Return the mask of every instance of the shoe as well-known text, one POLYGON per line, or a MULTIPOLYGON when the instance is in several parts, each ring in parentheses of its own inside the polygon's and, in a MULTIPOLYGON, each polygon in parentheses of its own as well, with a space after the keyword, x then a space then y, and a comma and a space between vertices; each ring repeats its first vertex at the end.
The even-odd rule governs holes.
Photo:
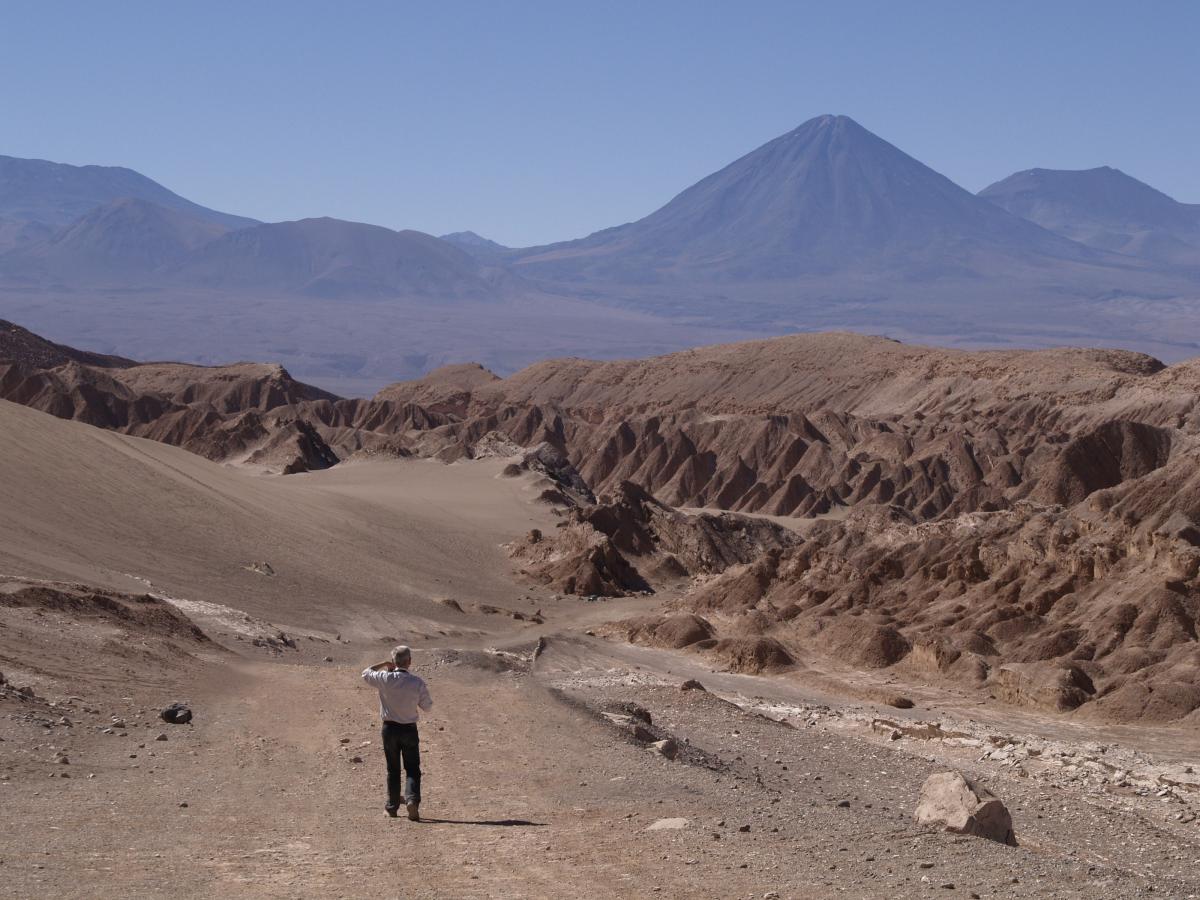
POLYGON ((397 817, 398 812, 398 808, 388 805, 385 806, 385 810, 390 817, 397 817))
POLYGON ((411 802, 406 805, 407 816, 410 821, 420 821, 419 808, 419 803, 411 802))

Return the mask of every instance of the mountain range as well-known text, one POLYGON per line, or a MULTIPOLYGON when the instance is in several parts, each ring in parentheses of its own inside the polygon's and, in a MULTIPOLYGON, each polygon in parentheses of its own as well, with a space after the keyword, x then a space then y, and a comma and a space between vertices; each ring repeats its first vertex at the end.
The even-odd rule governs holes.
POLYGON ((1114 168, 1102 167, 1079 171, 1033 169, 1017 173, 980 191, 979 196, 1052 232, 1097 249, 1113 251, 1155 261, 1200 266, 1200 204, 1184 204, 1114 168))
POLYGON ((627 355, 620 334, 638 334, 638 352, 662 352, 696 342, 696 327, 710 340, 823 328, 865 330, 953 345, 1124 344, 1172 360, 1200 352, 1200 206, 1181 203, 1111 167, 1075 172, 1038 169, 1017 173, 974 195, 843 115, 812 119, 706 177, 642 219, 573 240, 530 248, 508 248, 468 230, 438 237, 325 217, 270 224, 206 208, 129 169, 0 157, 0 313, 61 339, 101 350, 132 346, 144 355, 196 357, 216 346, 281 360, 309 379, 359 378, 377 385, 455 359, 465 331, 493 353, 471 353, 502 372, 553 352, 592 356, 627 355))
POLYGON ((667 280, 737 282, 777 280, 847 271, 876 271, 931 278, 946 272, 973 272, 994 264, 1064 261, 1098 261, 1098 254, 976 197, 844 116, 821 116, 768 143, 694 185, 645 218, 573 241, 514 252, 512 260, 518 270, 553 279, 652 282, 667 280))

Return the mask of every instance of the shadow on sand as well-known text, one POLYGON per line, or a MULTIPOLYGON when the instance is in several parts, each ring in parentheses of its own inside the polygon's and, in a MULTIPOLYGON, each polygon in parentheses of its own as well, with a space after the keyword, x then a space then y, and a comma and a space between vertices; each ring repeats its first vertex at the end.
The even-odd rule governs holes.
POLYGON ((420 824, 447 824, 506 827, 546 827, 548 823, 542 823, 518 819, 484 820, 458 820, 439 818, 429 818, 422 816, 420 824))

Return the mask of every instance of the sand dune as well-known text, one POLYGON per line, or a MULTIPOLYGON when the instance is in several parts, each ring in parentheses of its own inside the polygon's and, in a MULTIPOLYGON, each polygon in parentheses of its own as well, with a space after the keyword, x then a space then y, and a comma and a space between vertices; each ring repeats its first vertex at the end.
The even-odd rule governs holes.
POLYGON ((263 477, 210 462, 178 448, 105 431, 0 401, 0 452, 5 460, 0 485, 0 572, 95 583, 126 590, 138 587, 125 573, 149 579, 155 587, 174 596, 223 603, 280 621, 340 628, 353 619, 362 633, 376 636, 399 618, 443 618, 447 611, 432 599, 447 593, 451 572, 462 601, 497 601, 515 594, 500 545, 535 526, 548 527, 548 515, 527 500, 534 490, 527 479, 495 479, 503 463, 497 459, 450 466, 430 461, 385 461, 357 464, 315 475, 263 477), (277 573, 269 578, 243 568, 262 559, 277 573))

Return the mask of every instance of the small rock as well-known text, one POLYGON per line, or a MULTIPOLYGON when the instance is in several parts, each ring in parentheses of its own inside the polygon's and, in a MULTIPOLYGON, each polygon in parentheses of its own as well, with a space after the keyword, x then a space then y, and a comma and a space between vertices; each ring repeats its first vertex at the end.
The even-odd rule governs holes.
POLYGON ((172 724, 187 724, 192 721, 193 715, 192 710, 182 703, 175 703, 163 709, 160 713, 160 718, 165 722, 172 724))
POLYGON ((647 725, 652 725, 652 717, 650 712, 645 708, 635 704, 628 704, 626 708, 629 715, 647 725))
POLYGON ((645 831, 676 830, 680 830, 686 828, 690 824, 688 818, 678 817, 672 818, 665 818, 657 820, 646 828, 645 831))
POLYGON ((653 750, 669 760, 674 760, 678 754, 678 747, 676 743, 673 739, 668 738, 663 740, 651 742, 650 746, 653 750))
POLYGON ((164 733, 159 733, 155 740, 158 741, 168 741, 168 736, 164 733))
POLYGON ((841 800, 836 803, 837 808, 850 808, 850 800, 841 800))
POLYGON ((738 827, 738 831, 742 833, 747 833, 751 831, 751 826, 748 824, 744 824, 738 827))
POLYGON ((355 756, 350 759, 351 764, 352 763, 358 764, 363 762, 363 758, 359 756, 355 756))
POLYGON ((702 683, 694 679, 687 679, 680 686, 680 690, 685 691, 695 690, 705 692, 707 691, 702 684, 702 683))
POLYGON ((188 808, 189 804, 185 801, 179 804, 180 809, 181 808, 188 808))

